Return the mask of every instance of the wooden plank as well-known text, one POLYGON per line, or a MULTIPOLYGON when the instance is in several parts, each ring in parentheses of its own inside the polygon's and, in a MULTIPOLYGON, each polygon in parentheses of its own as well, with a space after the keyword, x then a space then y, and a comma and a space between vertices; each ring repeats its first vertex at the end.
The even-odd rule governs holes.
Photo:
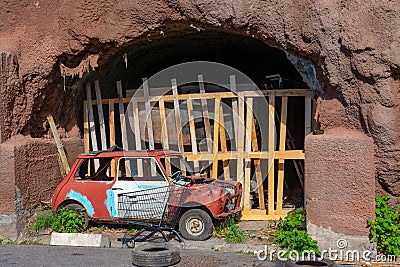
MULTIPOLYGON (((240 91, 240 95, 241 94, 246 97, 263 97, 272 95, 277 96, 305 96, 309 94, 309 90, 293 89, 281 89, 279 90, 270 90, 261 92, 253 91, 240 91), (289 90, 295 90, 294 92, 289 90)), ((211 99, 218 98, 222 99, 227 98, 237 98, 237 94, 232 92, 213 92, 215 93, 197 94, 182 94, 178 95, 178 101, 186 101, 189 97, 193 100, 202 99, 211 99)), ((149 96, 149 102, 158 102, 161 97, 166 101, 173 101, 174 99, 173 95, 164 95, 160 96, 149 96)), ((144 97, 137 97, 137 102, 140 103, 146 102, 144 97)), ((126 104, 130 102, 131 98, 124 98, 123 101, 126 104)), ((108 100, 105 99, 101 101, 103 104, 107 104, 108 100)), ((97 100, 93 100, 93 105, 97 104, 97 100)), ((119 99, 115 99, 116 103, 119 99)))
MULTIPOLYGON (((235 148, 237 151, 238 143, 238 136, 239 120, 238 105, 238 101, 237 97, 233 97, 232 100, 232 105, 233 125, 233 134, 235 142, 235 148)), ((230 91, 236 93, 237 91, 237 89, 235 75, 230 75, 230 91)))
MULTIPOLYGON (((135 149, 138 150, 142 150, 141 134, 140 127, 139 108, 135 97, 132 97, 131 102, 134 123, 133 121, 133 128, 132 130, 134 134, 135 140, 135 149)), ((139 177, 143 177, 143 162, 140 158, 137 161, 137 169, 138 175, 139 177)))
MULTIPOLYGON (((155 149, 154 140, 154 135, 152 121, 151 104, 149 98, 149 90, 147 78, 143 78, 142 80, 143 84, 143 88, 144 100, 145 100, 144 105, 145 103, 146 118, 147 132, 148 136, 149 150, 153 150, 155 149)), ((156 176, 156 166, 155 166, 153 161, 151 161, 151 172, 152 176, 156 176)))
POLYGON ((312 121, 312 117, 311 113, 312 111, 312 107, 311 96, 309 95, 308 94, 305 98, 305 136, 311 133, 312 121))
MULTIPOLYGON (((261 160, 259 159, 254 159, 255 171, 257 183, 257 187, 259 198, 259 205, 261 210, 265 210, 265 202, 264 193, 263 180, 261 168, 261 160)), ((253 151, 259 151, 258 145, 257 136, 255 125, 255 120, 253 115, 252 122, 252 147, 253 151)))
MULTIPOLYGON (((286 147, 286 134, 287 114, 287 110, 288 98, 289 97, 286 96, 282 97, 281 113, 280 122, 280 129, 279 150, 280 152, 284 152, 286 150, 285 145, 286 147)), ((277 200, 276 209, 277 213, 281 213, 282 209, 283 199, 284 174, 284 166, 285 160, 283 159, 279 159, 278 164, 278 175, 277 196, 277 200)))
MULTIPOLYGON (((223 110, 223 106, 221 104, 220 107, 220 136, 221 148, 221 152, 227 152, 227 145, 225 129, 224 116, 223 110)), ((230 180, 230 173, 229 164, 229 160, 224 160, 223 163, 224 179, 226 180, 230 180)))
MULTIPOLYGON (((199 160, 199 161, 212 160, 215 158, 219 160, 226 160, 239 159, 239 157, 245 158, 256 159, 269 159, 271 156, 269 152, 267 151, 251 152, 247 153, 243 152, 240 156, 238 152, 229 151, 224 153, 220 151, 215 157, 215 154, 205 153, 201 152, 195 155, 190 152, 183 153, 186 158, 190 161, 199 160)), ((283 152, 277 151, 273 153, 275 159, 286 159, 284 160, 293 159, 304 159, 304 150, 287 150, 283 152)), ((243 169, 242 171, 241 173, 243 173, 243 169)))
POLYGON ((84 151, 85 153, 89 153, 90 148, 89 131, 88 112, 88 103, 89 102, 85 101, 83 103, 84 121, 83 124, 84 132, 83 130, 84 136, 84 151))
MULTIPOLYGON (((92 151, 98 151, 97 140, 95 126, 94 118, 93 109, 92 105, 88 104, 87 107, 88 107, 89 123, 89 128, 91 140, 92 147, 92 151)), ((87 101, 88 103, 92 103, 91 89, 90 83, 87 83, 86 86, 87 101)), ((98 170, 100 163, 99 165, 99 160, 94 160, 94 164, 95 170, 98 170)), ((88 168, 88 172, 90 173, 90 171, 88 168)), ((90 167, 91 166, 87 167, 90 168, 90 167)))
MULTIPOLYGON (((175 123, 177 132, 178 140, 178 144, 179 152, 183 154, 184 152, 184 147, 183 143, 182 130, 180 114, 180 109, 178 97, 177 84, 176 79, 171 79, 171 83, 173 96, 174 105, 175 123)), ((186 176, 186 172, 185 167, 181 161, 181 166, 182 174, 186 176)))
POLYGON ((70 169, 70 168, 65 152, 63 145, 63 144, 60 138, 55 124, 52 115, 48 115, 47 118, 48 121, 54 138, 55 139, 59 157, 60 159, 61 174, 64 176, 65 176, 69 173, 70 169))
MULTIPOLYGON (((192 154, 196 155, 198 152, 197 147, 196 132, 195 134, 196 129, 195 128, 195 124, 193 112, 193 107, 192 100, 190 97, 187 101, 187 105, 188 115, 189 124, 191 140, 192 150, 192 154)), ((199 164, 198 160, 193 162, 194 166, 194 171, 195 173, 199 172, 199 164)))
POLYGON ((149 148, 150 150, 154 150, 154 136, 152 122, 151 109, 151 105, 149 97, 149 91, 148 82, 146 78, 144 78, 142 79, 143 83, 143 90, 144 95, 146 115, 146 121, 148 136, 149 148))
MULTIPOLYGON (((122 146, 125 151, 129 150, 129 145, 127 133, 127 125, 123 100, 122 85, 121 81, 117 81, 118 104, 119 110, 120 123, 121 127, 122 146)), ((125 161, 125 171, 127 176, 131 176, 131 172, 130 163, 129 161, 125 161)))
MULTIPOLYGON (((114 101, 111 99, 109 99, 109 123, 110 143, 110 147, 114 146, 115 144, 115 118, 114 105, 114 101)), ((111 171, 112 175, 114 175, 116 170, 115 161, 111 161, 111 171)))
MULTIPOLYGON (((165 111, 165 107, 163 99, 160 99, 159 104, 160 117, 161 127, 161 140, 163 148, 163 149, 168 150, 169 150, 168 133, 166 119, 165 111)), ((171 174, 171 164, 169 160, 169 158, 165 158, 165 165, 168 176, 172 175, 171 174)))
POLYGON ((237 162, 237 181, 243 184, 243 177, 244 179, 243 172, 244 174, 243 169, 244 149, 244 129, 245 129, 244 125, 245 117, 244 119, 245 113, 244 107, 245 109, 243 94, 239 93, 238 98, 239 119, 238 128, 238 138, 237 155, 238 153, 237 162))
POLYGON ((106 135, 104 117, 103 108, 101 94, 99 82, 97 79, 94 83, 95 88, 95 92, 96 96, 98 113, 100 130, 101 146, 101 150, 107 150, 107 139, 106 135))
MULTIPOLYGON (((247 154, 251 151, 251 143, 252 139, 251 137, 252 133, 253 111, 253 98, 246 98, 246 107, 247 105, 246 114, 246 131, 245 148, 247 154)), ((244 188, 244 192, 243 196, 244 200, 244 210, 249 209, 251 209, 250 199, 250 195, 251 165, 251 159, 247 157, 245 159, 245 171, 244 188)))
POLYGON ((258 213, 263 211, 259 210, 253 210, 255 209, 245 212, 243 211, 240 219, 242 220, 257 221, 274 220, 278 220, 287 216, 287 213, 291 210, 284 210, 280 213, 282 214, 273 214, 273 215, 258 213))
MULTIPOLYGON (((210 118, 208 110, 208 106, 207 99, 201 99, 201 103, 203 116, 205 130, 207 146, 207 151, 210 153, 212 153, 212 136, 210 122, 209 118, 210 118)), ((205 94, 205 89, 204 85, 203 76, 202 75, 198 75, 198 79, 200 91, 200 94, 205 94)))
POLYGON ((221 100, 218 98, 215 99, 214 116, 214 122, 213 151, 214 158, 212 166, 212 176, 211 178, 217 179, 218 177, 218 162, 217 157, 218 153, 219 135, 220 114, 219 109, 220 111, 220 104, 221 100))
POLYGON ((275 96, 269 96, 269 127, 268 131, 269 135, 268 142, 268 149, 270 157, 269 156, 268 163, 269 170, 268 173, 268 214, 273 215, 275 211, 274 203, 275 201, 275 196, 274 165, 274 153, 272 153, 275 149, 275 96))

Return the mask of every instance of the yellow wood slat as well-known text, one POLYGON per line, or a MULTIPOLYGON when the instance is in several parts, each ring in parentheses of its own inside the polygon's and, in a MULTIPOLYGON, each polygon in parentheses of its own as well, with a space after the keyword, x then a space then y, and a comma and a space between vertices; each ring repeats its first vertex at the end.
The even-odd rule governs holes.
MULTIPOLYGON (((251 150, 252 132, 253 112, 252 107, 253 109, 253 98, 246 98, 245 102, 246 102, 246 129, 245 146, 245 150, 248 154, 251 150)), ((243 196, 244 200, 244 210, 249 209, 251 209, 250 198, 250 193, 251 159, 247 157, 245 159, 245 171, 244 188, 244 192, 243 196)))
MULTIPOLYGON (((264 193, 263 180, 261 168, 261 163, 260 159, 255 159, 254 161, 256 178, 257 182, 257 187, 259 198, 259 205, 261 210, 265 210, 265 204, 264 193)), ((253 151, 257 151, 259 150, 258 146, 256 129, 255 126, 255 122, 254 117, 253 115, 252 124, 252 147, 253 151)))
MULTIPOLYGON (((221 152, 227 152, 227 143, 225 130, 224 115, 223 111, 223 107, 224 106, 220 105, 220 136, 221 148, 221 152)), ((223 160, 223 164, 224 178, 226 180, 230 180, 230 179, 229 160, 223 160)))
POLYGON ((62 142, 60 138, 53 118, 52 115, 48 115, 47 118, 54 138, 56 143, 60 161, 61 172, 63 176, 65 176, 69 173, 70 169, 70 168, 65 152, 62 142))
POLYGON ((238 126, 238 132, 237 159, 237 181, 243 184, 244 173, 243 170, 244 148, 244 137, 245 131, 244 133, 245 126, 244 122, 245 110, 244 99, 242 95, 243 94, 239 94, 238 99, 239 119, 238 126))
POLYGON ((103 108, 101 94, 101 92, 99 82, 97 79, 94 83, 97 103, 98 114, 100 131, 101 144, 101 148, 102 150, 106 150, 107 148, 107 139, 105 130, 105 126, 103 108))
MULTIPOLYGON (((232 98, 232 105, 233 125, 233 135, 235 142, 235 149, 237 149, 238 145, 238 132, 239 122, 238 99, 236 98, 232 98)), ((230 89, 232 92, 236 92, 237 91, 236 80, 235 75, 230 75, 230 89)))
MULTIPOLYGON (((122 142, 122 146, 124 150, 129 150, 129 145, 127 133, 127 123, 125 115, 125 110, 123 100, 122 84, 120 80, 116 82, 117 87, 118 101, 119 114, 121 130, 122 142)), ((129 161, 125 161, 125 168, 126 174, 127 176, 131 176, 131 168, 130 163, 129 161)))
MULTIPOLYGON (((242 91, 238 92, 244 97, 259 97, 272 96, 270 95, 277 96, 306 96, 310 95, 309 89, 281 89, 279 90, 270 90, 259 93, 255 91, 242 91)), ((178 100, 185 101, 190 98, 193 100, 202 99, 212 99, 217 98, 221 99, 228 98, 238 98, 237 94, 232 92, 219 92, 215 93, 195 94, 182 94, 178 95, 178 100)), ((158 102, 160 98, 163 98, 166 102, 175 100, 174 99, 173 95, 163 95, 159 96, 149 96, 149 102, 158 102)), ((145 102, 145 98, 141 96, 135 97, 138 103, 142 103, 145 102)), ((125 103, 129 103, 131 100, 131 98, 124 98, 123 101, 125 103)), ((102 102, 103 104, 107 104, 107 99, 103 99, 102 102)), ((92 105, 96 105, 97 101, 93 99, 92 105)), ((113 99, 116 101, 119 99, 113 99)))
MULTIPOLYGON (((208 106, 207 99, 202 97, 201 102, 202 109, 204 124, 206 137, 207 145, 207 151, 212 154, 212 144, 211 139, 212 141, 212 136, 210 122, 210 118, 208 110, 208 106)), ((204 84, 203 77, 202 75, 198 75, 199 89, 200 87, 200 94, 206 94, 204 84)))
POLYGON ((220 115, 220 111, 219 113, 220 107, 220 102, 221 102, 219 98, 215 98, 214 117, 214 131, 213 146, 213 150, 214 158, 212 166, 212 178, 217 179, 218 177, 218 162, 217 157, 219 150, 218 152, 219 138, 219 133, 220 115))
MULTIPOLYGON (((275 206, 274 208, 275 196, 274 165, 274 154, 270 152, 270 156, 268 159, 268 214, 270 215, 274 214, 275 206)), ((268 144, 268 151, 271 152, 275 150, 275 114, 275 96, 269 96, 269 127, 268 131, 269 135, 268 144)))
POLYGON ((84 132, 84 151, 85 153, 89 153, 90 146, 89 139, 89 130, 88 113, 88 108, 87 101, 84 101, 83 104, 84 120, 83 125, 84 129, 83 134, 84 132))
MULTIPOLYGON (((175 122, 177 132, 178 140, 178 144, 179 152, 183 154, 184 152, 184 147, 183 143, 182 130, 180 114, 180 109, 178 95, 177 87, 177 83, 176 79, 171 79, 171 82, 173 97, 174 108, 175 122)), ((183 175, 186 175, 186 170, 184 165, 182 161, 181 160, 180 166, 183 175)))
MULTIPOLYGON (((196 130, 195 127, 195 121, 193 113, 193 108, 192 99, 189 98, 187 101, 188 118, 189 122, 190 134, 191 138, 192 152, 195 156, 198 153, 197 148, 196 130)), ((193 162, 194 166, 194 170, 195 172, 199 172, 199 164, 198 160, 193 162)))
MULTIPOLYGON (((194 155, 190 152, 183 153, 187 160, 192 161, 196 161, 194 160, 201 161, 212 160, 215 158, 218 160, 226 160, 239 159, 239 157, 245 158, 256 159, 269 159, 270 155, 268 152, 264 151, 257 152, 253 152, 245 153, 243 151, 241 156, 239 153, 234 151, 229 151, 224 153, 220 152, 216 155, 204 152, 200 152, 194 155)), ((278 151, 274 151, 274 159, 304 159, 304 150, 287 150, 282 152, 278 151)))
MULTIPOLYGON (((109 130, 110 135, 109 137, 110 143, 110 147, 114 146, 115 144, 115 118, 114 105, 114 101, 111 99, 109 99, 109 104, 108 102, 109 110, 109 130)), ((111 160, 111 171, 112 175, 115 175, 116 168, 114 159, 112 162, 111 160)))
MULTIPOLYGON (((141 150, 142 148, 141 134, 140 125, 141 125, 139 115, 139 110, 137 102, 135 98, 132 98, 132 100, 130 104, 132 106, 133 118, 134 121, 132 126, 131 124, 133 135, 134 133, 135 141, 135 146, 136 150, 141 150)), ((143 162, 140 158, 137 161, 137 169, 138 175, 139 177, 143 177, 143 162)))
MULTIPOLYGON (((281 113, 280 122, 280 130, 279 149, 280 153, 285 151, 286 141, 286 133, 287 113, 287 109, 288 97, 284 96, 286 97, 282 97, 281 113)), ((284 166, 285 160, 283 159, 279 159, 278 164, 278 174, 277 195, 277 204, 276 209, 278 214, 282 211, 283 197, 284 174, 284 166)))
MULTIPOLYGON (((165 109, 164 100, 162 99, 160 99, 159 104, 160 117, 161 127, 161 134, 162 138, 161 138, 163 149, 168 150, 169 150, 168 133, 166 120, 165 109)), ((171 174, 171 165, 169 159, 170 158, 165 158, 165 165, 168 176, 172 175, 171 174)))

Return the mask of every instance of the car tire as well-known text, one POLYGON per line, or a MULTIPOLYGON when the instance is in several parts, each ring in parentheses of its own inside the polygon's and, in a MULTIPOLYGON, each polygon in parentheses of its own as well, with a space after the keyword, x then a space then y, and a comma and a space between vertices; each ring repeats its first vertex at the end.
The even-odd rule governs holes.
POLYGON ((295 261, 289 260, 285 263, 285 267, 291 267, 312 266, 316 266, 333 267, 337 267, 337 264, 333 261, 324 259, 324 260, 306 261, 295 261))
POLYGON ((211 218, 209 214, 203 210, 199 209, 192 209, 185 212, 181 217, 179 223, 179 230, 183 238, 190 240, 201 241, 208 239, 211 235, 213 231, 213 223, 211 218))
POLYGON ((137 246, 132 250, 132 264, 136 266, 146 266, 150 267, 161 266, 170 266, 175 264, 180 261, 180 252, 179 247, 175 246, 170 243, 150 243, 137 246))
POLYGON ((71 203, 64 206, 63 207, 64 209, 68 209, 77 211, 81 217, 83 222, 83 230, 87 229, 89 225, 89 218, 87 214, 86 210, 82 205, 75 203, 71 203))

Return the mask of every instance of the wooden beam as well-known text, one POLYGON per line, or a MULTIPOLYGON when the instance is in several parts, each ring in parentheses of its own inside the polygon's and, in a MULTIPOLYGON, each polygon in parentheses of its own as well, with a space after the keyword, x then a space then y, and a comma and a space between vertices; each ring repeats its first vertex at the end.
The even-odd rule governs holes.
MULTIPOLYGON (((109 99, 109 121, 110 143, 110 147, 114 146, 115 144, 115 118, 114 105, 114 101, 111 99, 109 99)), ((114 176, 116 170, 115 161, 111 161, 111 172, 114 176)))
POLYGON ((218 98, 215 99, 214 116, 214 127, 213 150, 214 158, 212 166, 212 177, 210 178, 218 179, 218 162, 217 158, 219 147, 219 133, 220 113, 220 104, 221 100, 218 98))
POLYGON ((83 116, 84 120, 83 125, 84 131, 83 129, 84 137, 84 151, 85 153, 89 153, 90 148, 89 131, 88 113, 88 103, 89 102, 85 101, 83 103, 83 112, 84 112, 83 116))
POLYGON ((275 211, 275 206, 274 204, 275 200, 275 196, 274 165, 274 156, 275 146, 275 95, 270 95, 269 98, 269 126, 268 131, 269 135, 268 142, 268 150, 270 156, 268 160, 268 214, 273 215, 275 211))
POLYGON ((63 145, 63 144, 60 138, 55 124, 52 115, 48 115, 47 118, 48 121, 54 138, 55 139, 59 157, 60 161, 61 173, 64 177, 69 173, 70 169, 70 168, 65 152, 63 145))
POLYGON ((238 139, 237 154, 238 154, 237 161, 237 181, 243 184, 243 177, 244 179, 243 170, 244 148, 244 138, 245 131, 244 133, 245 125, 245 110, 244 99, 243 94, 239 93, 238 98, 239 119, 238 128, 238 139))
MULTIPOLYGON (((142 148, 140 124, 139 111, 138 104, 135 97, 132 97, 131 102, 132 109, 133 115, 133 119, 134 121, 132 130, 134 134, 135 140, 135 149, 137 150, 141 150, 142 148)), ((143 177, 143 162, 140 158, 137 161, 137 167, 138 175, 139 177, 143 177)))
MULTIPOLYGON (((259 159, 254 159, 255 171, 257 183, 257 187, 259 198, 259 205, 261 210, 265 210, 265 205, 264 190, 262 173, 261 168, 261 160, 259 159)), ((255 120, 253 115, 252 122, 252 147, 253 151, 259 151, 258 145, 257 136, 255 125, 255 120)))
MULTIPOLYGON (((252 132, 253 112, 253 98, 246 98, 246 107, 247 105, 246 114, 246 131, 245 148, 247 154, 251 151, 252 132)), ((247 157, 245 159, 245 171, 244 188, 244 192, 243 196, 244 200, 244 210, 249 209, 247 210, 251 209, 250 199, 250 195, 251 165, 251 159, 247 157)))
MULTIPOLYGON (((280 129, 279 150, 280 152, 284 152, 286 149, 286 134, 287 114, 287 110, 288 98, 289 97, 286 96, 282 97, 281 113, 280 124, 280 129)), ((283 159, 279 159, 278 164, 278 175, 277 196, 277 202, 276 209, 277 213, 282 213, 283 197, 284 174, 284 166, 285 160, 283 159)))
POLYGON ((305 136, 312 132, 311 131, 313 130, 311 129, 312 125, 312 113, 311 115, 312 109, 312 105, 311 96, 309 95, 308 94, 305 98, 305 136))
MULTIPOLYGON (((177 139, 178 143, 179 152, 183 154, 185 153, 184 149, 182 133, 182 128, 180 114, 180 109, 178 97, 177 84, 176 79, 171 79, 172 92, 173 94, 174 107, 175 123, 177 132, 178 140, 177 139)), ((186 172, 185 167, 181 161, 181 166, 182 174, 186 176, 186 172)))
MULTIPOLYGON (((161 140, 163 148, 163 149, 168 150, 169 150, 168 133, 166 119, 165 111, 165 107, 163 99, 160 99, 159 104, 160 117, 161 129, 161 140)), ((172 174, 171 171, 171 165, 170 161, 168 157, 166 157, 165 160, 165 165, 167 173, 168 177, 169 176, 172 174)))
MULTIPOLYGON (((192 150, 192 154, 196 155, 198 153, 197 146, 196 132, 194 115, 193 114, 193 107, 192 100, 190 97, 187 101, 188 120, 189 124, 190 134, 191 138, 192 150)), ((195 173, 199 172, 199 164, 198 160, 193 162, 194 166, 194 171, 195 173)))
MULTIPOLYGON (((212 153, 212 136, 210 122, 209 118, 210 118, 208 110, 208 106, 207 99, 201 99, 201 103, 203 116, 204 123, 207 148, 208 153, 212 153)), ((200 87, 200 94, 206 94, 204 84, 203 77, 202 75, 198 75, 199 89, 200 87)))
MULTIPOLYGON (((95 127, 93 110, 92 105, 88 104, 87 107, 88 107, 89 121, 89 128, 91 137, 92 151, 98 151, 97 141, 95 127)), ((92 104, 91 87, 89 83, 88 82, 86 85, 87 102, 92 104)))
MULTIPOLYGON (((117 81, 118 104, 119 108, 119 113, 121 129, 122 142, 122 146, 125 151, 129 150, 129 145, 127 133, 127 121, 126 121, 124 105, 123 100, 122 85, 121 81, 117 81)), ((130 163, 129 161, 125 161, 125 168, 126 174, 127 176, 131 176, 131 172, 130 163)))
MULTIPOLYGON (((221 148, 221 152, 227 152, 227 143, 225 129, 224 116, 223 109, 223 105, 220 105, 220 136, 221 148)), ((223 160, 223 164, 224 178, 226 180, 230 180, 230 173, 229 164, 229 160, 223 160)))
MULTIPOLYGON (((149 90, 147 78, 143 78, 142 80, 143 84, 143 91, 144 97, 145 103, 144 101, 146 113, 146 121, 148 137, 149 148, 150 150, 154 150, 155 149, 154 140, 154 135, 152 121, 152 111, 149 94, 149 90)), ((156 176, 156 166, 155 166, 153 161, 151 161, 151 172, 152 176, 156 176)))
POLYGON ((104 118, 103 107, 102 103, 101 92, 99 82, 97 79, 94 83, 95 88, 95 92, 96 96, 98 113, 99 121, 100 132, 101 144, 101 150, 106 150, 107 148, 107 139, 106 135, 104 118))
MULTIPOLYGON (((235 143, 235 148, 237 151, 238 143, 238 136, 239 120, 238 105, 238 101, 237 97, 233 97, 232 100, 232 105, 233 125, 233 132, 235 143)), ((230 91, 236 93, 237 91, 235 75, 230 75, 230 91)))

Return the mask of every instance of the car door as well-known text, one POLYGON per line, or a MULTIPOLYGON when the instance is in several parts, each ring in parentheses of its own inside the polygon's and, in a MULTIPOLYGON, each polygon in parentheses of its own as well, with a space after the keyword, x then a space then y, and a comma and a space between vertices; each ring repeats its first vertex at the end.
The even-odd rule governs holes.
POLYGON ((141 219, 146 218, 159 218, 165 204, 166 198, 166 191, 169 184, 167 178, 154 157, 123 157, 118 160, 116 181, 112 187, 112 189, 114 196, 114 204, 117 210, 115 217, 124 218, 133 217, 141 219))

